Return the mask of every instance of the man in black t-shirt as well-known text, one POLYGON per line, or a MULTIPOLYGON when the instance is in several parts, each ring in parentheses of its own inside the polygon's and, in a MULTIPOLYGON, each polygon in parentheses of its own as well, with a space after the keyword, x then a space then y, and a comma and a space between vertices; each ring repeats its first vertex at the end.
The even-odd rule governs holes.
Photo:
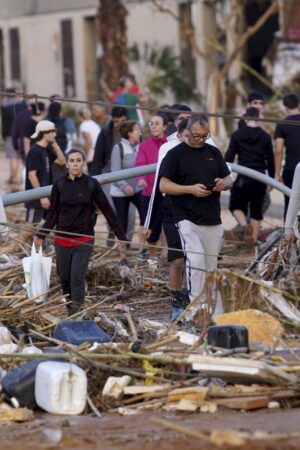
POLYGON ((192 115, 188 121, 186 140, 168 152, 163 161, 160 171, 160 191, 170 195, 173 216, 178 228, 186 258, 186 280, 191 302, 197 299, 190 309, 190 318, 194 315, 205 301, 202 295, 205 284, 205 273, 214 271, 217 266, 217 258, 220 250, 223 233, 220 214, 221 210, 220 201, 220 191, 229 189, 232 185, 232 179, 226 163, 219 150, 215 147, 204 142, 209 138, 208 122, 203 114, 192 115))
MULTIPOLYGON (((287 187, 291 188, 294 176, 294 173, 296 166, 300 161, 300 121, 299 98, 294 94, 286 94, 283 98, 283 102, 287 115, 286 120, 299 122, 299 125, 281 123, 277 124, 275 131, 275 179, 284 183, 287 187), (285 146, 285 163, 282 171, 283 149, 285 146)), ((285 218, 289 202, 289 197, 285 196, 284 217, 285 218)))
POLYGON ((34 144, 34 140, 30 137, 34 134, 36 127, 37 123, 44 119, 45 117, 46 112, 45 105, 43 102, 39 102, 31 104, 31 108, 32 114, 31 116, 26 123, 24 128, 23 141, 23 145, 25 157, 26 158, 32 145, 34 144))
MULTIPOLYGON (((56 134, 56 129, 54 123, 46 120, 43 120, 37 123, 35 131, 31 138, 36 140, 36 142, 31 148, 26 159, 26 169, 25 190, 47 186, 52 184, 52 171, 51 167, 53 162, 63 167, 66 163, 65 158, 62 151, 55 140, 56 134)), ((43 218, 50 205, 49 199, 47 197, 36 200, 32 200, 25 203, 27 209, 26 216, 27 223, 37 223, 43 218)))

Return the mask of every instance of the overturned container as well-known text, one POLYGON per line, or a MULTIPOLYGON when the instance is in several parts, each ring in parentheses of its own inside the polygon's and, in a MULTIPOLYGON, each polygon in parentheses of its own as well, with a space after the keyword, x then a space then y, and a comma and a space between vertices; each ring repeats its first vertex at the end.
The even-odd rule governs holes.
POLYGON ((229 325, 222 326, 212 326, 208 327, 208 331, 207 340, 208 344, 214 347, 218 347, 227 349, 242 348, 248 348, 249 346, 248 332, 247 328, 243 326, 229 325))
POLYGON ((61 362, 48 361, 42 363, 37 367, 35 381, 35 399, 38 406, 49 413, 57 414, 76 415, 81 414, 84 410, 86 405, 87 391, 87 378, 85 372, 79 367, 74 364, 61 362))
POLYGON ((56 326, 53 337, 58 340, 62 341, 67 342, 74 345, 80 345, 86 342, 95 343, 93 342, 101 343, 110 342, 111 340, 110 336, 104 331, 92 320, 83 320, 81 321, 71 320, 61 322, 56 326))

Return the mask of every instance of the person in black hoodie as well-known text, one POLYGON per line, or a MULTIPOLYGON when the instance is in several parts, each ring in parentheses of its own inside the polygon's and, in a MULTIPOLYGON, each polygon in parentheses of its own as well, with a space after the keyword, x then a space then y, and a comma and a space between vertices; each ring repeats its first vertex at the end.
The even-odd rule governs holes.
MULTIPOLYGON (((236 131, 232 135, 228 149, 225 155, 226 162, 233 162, 237 155, 238 164, 263 173, 267 170, 270 177, 274 177, 275 172, 274 159, 271 136, 258 125, 259 112, 257 108, 253 107, 249 107, 244 116, 249 118, 245 120, 245 126, 241 127, 236 131)), ((250 231, 251 234, 249 242, 253 244, 257 241, 261 221, 263 218, 263 204, 267 186, 263 183, 243 175, 238 175, 231 190, 229 208, 239 225, 242 239, 244 238, 249 228, 247 230, 247 219, 248 209, 250 209, 250 222, 251 226, 250 231)))

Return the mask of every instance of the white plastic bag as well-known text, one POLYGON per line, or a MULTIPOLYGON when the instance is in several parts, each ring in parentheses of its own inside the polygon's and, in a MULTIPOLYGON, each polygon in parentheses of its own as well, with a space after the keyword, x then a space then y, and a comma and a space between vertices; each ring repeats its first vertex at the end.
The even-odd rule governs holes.
POLYGON ((7 237, 8 233, 8 228, 5 224, 7 223, 7 220, 5 211, 3 203, 2 197, 0 194, 0 241, 5 241, 7 237))
MULTIPOLYGON (((23 258, 22 262, 25 278, 25 283, 27 291, 29 298, 36 297, 48 290, 50 282, 51 268, 52 262, 52 258, 43 256, 42 251, 42 246, 37 253, 34 243, 32 245, 31 256, 23 258)), ((36 299, 36 303, 41 303, 47 299, 47 294, 44 294, 36 299)))

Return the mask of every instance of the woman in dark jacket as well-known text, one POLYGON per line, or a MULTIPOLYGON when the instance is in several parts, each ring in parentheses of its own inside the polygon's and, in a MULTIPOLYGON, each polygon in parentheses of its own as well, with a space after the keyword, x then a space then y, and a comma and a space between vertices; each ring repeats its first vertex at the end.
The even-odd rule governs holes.
MULTIPOLYGON (((85 277, 94 242, 94 228, 96 221, 96 214, 95 207, 99 208, 106 218, 112 229, 120 241, 125 241, 127 237, 122 227, 97 180, 83 173, 85 162, 85 156, 81 151, 71 150, 67 156, 67 162, 68 174, 55 182, 52 189, 48 216, 43 228, 38 231, 34 239, 35 245, 39 247, 52 229, 56 229, 54 241, 55 245, 57 270, 61 283, 63 294, 68 296, 68 314, 72 315, 82 309, 85 295, 85 277)), ((126 243, 120 242, 120 262, 125 259, 126 243)))

